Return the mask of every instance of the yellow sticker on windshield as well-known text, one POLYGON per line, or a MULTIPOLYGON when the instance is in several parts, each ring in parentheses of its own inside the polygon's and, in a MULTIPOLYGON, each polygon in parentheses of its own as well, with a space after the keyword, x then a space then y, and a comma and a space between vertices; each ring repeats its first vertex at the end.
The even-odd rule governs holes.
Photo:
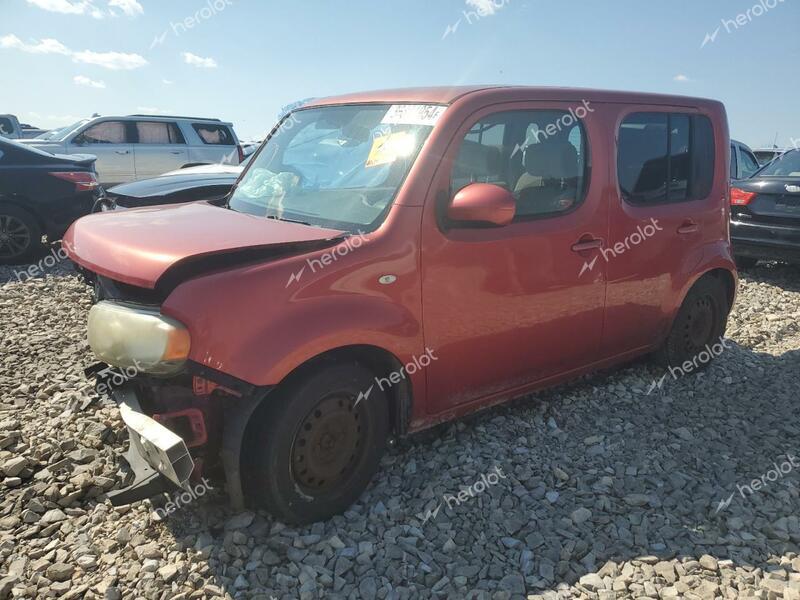
POLYGON ((382 136, 375 138, 365 165, 367 168, 394 163, 397 159, 408 157, 414 152, 415 146, 415 136, 405 131, 382 136))

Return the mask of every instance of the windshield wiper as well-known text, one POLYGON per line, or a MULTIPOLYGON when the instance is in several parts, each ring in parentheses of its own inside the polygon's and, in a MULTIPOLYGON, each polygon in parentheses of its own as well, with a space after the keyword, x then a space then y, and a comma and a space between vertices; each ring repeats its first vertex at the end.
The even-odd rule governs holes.
POLYGON ((281 218, 275 215, 267 215, 266 218, 269 219, 288 222, 300 224, 308 226, 313 226, 309 223, 304 221, 284 218, 281 218))

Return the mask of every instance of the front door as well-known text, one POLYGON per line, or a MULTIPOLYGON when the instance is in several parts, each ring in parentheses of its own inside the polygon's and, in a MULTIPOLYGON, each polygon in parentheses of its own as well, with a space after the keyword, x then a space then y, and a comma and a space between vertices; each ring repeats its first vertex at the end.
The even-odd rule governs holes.
POLYGON ((443 160, 426 206, 422 251, 424 328, 426 345, 437 358, 426 368, 429 406, 434 414, 474 400, 512 392, 533 383, 583 366, 597 358, 602 339, 606 264, 595 259, 607 235, 608 221, 604 182, 608 166, 605 151, 599 144, 603 137, 600 124, 584 104, 583 114, 570 104, 549 102, 506 105, 483 110, 463 125, 443 160), (448 202, 458 190, 474 182, 497 184, 515 193, 516 219, 506 227, 444 229, 437 218, 436 202, 448 202))
POLYGON ((131 133, 127 122, 110 120, 97 122, 75 135, 67 144, 67 154, 91 154, 97 157, 96 167, 98 180, 100 184, 107 187, 115 184, 133 181, 135 177, 134 153, 131 133))

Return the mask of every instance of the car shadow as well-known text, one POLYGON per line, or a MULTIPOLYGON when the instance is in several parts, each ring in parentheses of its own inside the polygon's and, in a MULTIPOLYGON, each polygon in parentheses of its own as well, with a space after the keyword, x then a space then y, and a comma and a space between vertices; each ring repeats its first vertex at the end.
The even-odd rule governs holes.
MULTIPOLYGON (((289 527, 261 512, 232 515, 222 494, 194 502, 164 521, 182 547, 195 547, 217 587, 233 596, 315 597, 471 597, 468 592, 507 590, 513 598, 575 584, 590 573, 619 578, 622 563, 637 560, 669 584, 673 569, 661 561, 685 562, 682 569, 703 571, 694 561, 705 555, 757 573, 777 568, 776 558, 800 550, 798 475, 796 467, 772 481, 772 471, 800 449, 800 427, 796 418, 800 350, 774 356, 732 344, 706 371, 674 378, 668 374, 661 386, 648 391, 665 373, 643 361, 611 373, 597 374, 405 439, 387 454, 372 485, 347 514, 305 527, 289 527), (475 482, 498 466, 505 475, 479 493, 475 482), (754 479, 765 483, 754 491, 754 479)), ((618 596, 644 595, 634 584, 618 596)))
POLYGON ((795 292, 800 291, 800 265, 768 261, 761 261, 754 267, 739 270, 741 278, 747 281, 758 282, 777 286, 786 291, 795 292))

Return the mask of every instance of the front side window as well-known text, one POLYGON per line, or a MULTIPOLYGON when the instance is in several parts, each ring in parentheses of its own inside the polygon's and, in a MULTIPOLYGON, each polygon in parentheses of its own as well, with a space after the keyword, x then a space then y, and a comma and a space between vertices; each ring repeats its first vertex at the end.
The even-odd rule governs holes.
POLYGON ((204 144, 213 145, 235 145, 234 139, 230 130, 225 125, 201 124, 193 124, 193 127, 204 144))
POLYGON ((559 110, 531 110, 498 113, 487 117, 476 123, 464 137, 454 164, 451 180, 452 195, 471 183, 489 183, 501 186, 512 192, 516 201, 516 219, 521 220, 559 214, 577 207, 583 201, 588 184, 589 164, 587 139, 583 126, 570 112, 559 110))
POLYGON ((184 144, 185 141, 180 131, 175 123, 159 122, 136 122, 136 129, 139 144, 184 144))
POLYGON ((352 105, 348 106, 332 106, 296 111, 286 118, 252 160, 230 199, 230 208, 245 213, 355 232, 372 230, 380 224, 444 107, 427 105, 352 105))
POLYGON ((127 132, 127 123, 118 121, 105 121, 94 125, 88 128, 76 138, 76 142, 87 144, 120 144, 129 143, 127 132))
POLYGON ((800 177, 800 150, 793 150, 780 156, 768 165, 759 173, 759 177, 800 177))
POLYGON ((618 179, 623 198, 630 203, 643 205, 685 201, 705 198, 710 192, 713 184, 714 166, 714 140, 712 124, 707 117, 699 115, 660 113, 636 113, 627 117, 620 127, 618 142, 618 179))

